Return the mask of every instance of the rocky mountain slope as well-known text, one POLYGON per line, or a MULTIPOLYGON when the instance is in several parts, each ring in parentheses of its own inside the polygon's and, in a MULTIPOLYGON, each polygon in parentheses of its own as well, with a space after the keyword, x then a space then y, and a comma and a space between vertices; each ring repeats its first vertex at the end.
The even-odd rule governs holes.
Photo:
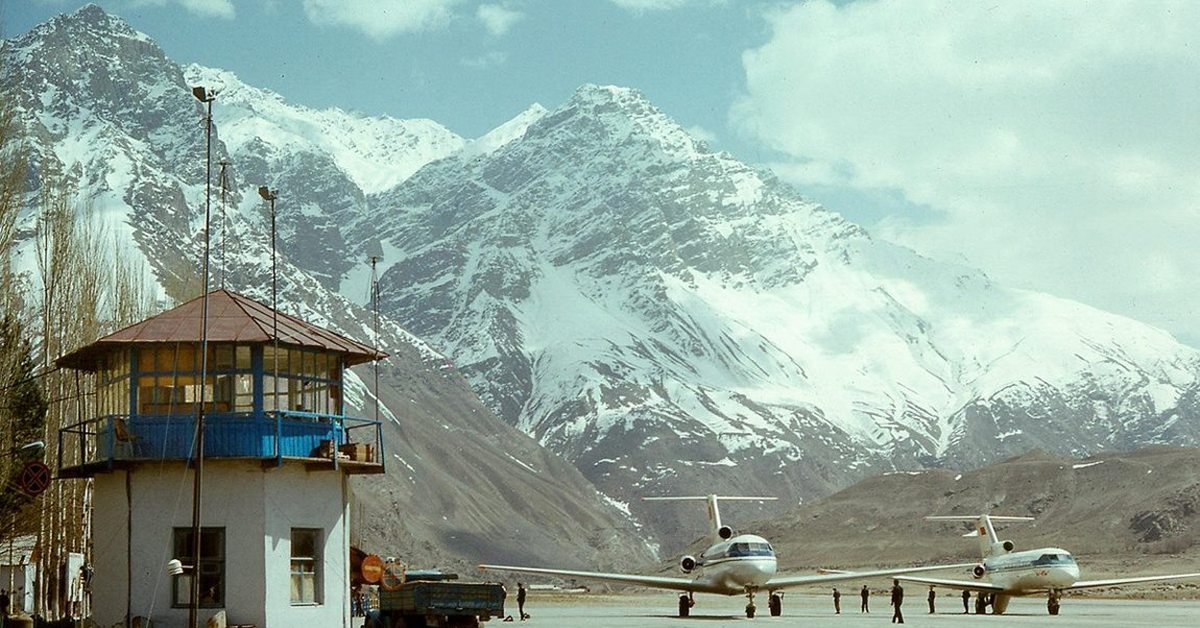
MULTIPOLYGON (((502 421, 481 405, 459 374, 445 367, 447 359, 384 316, 378 338, 373 335, 370 313, 326 286, 336 265, 311 265, 299 254, 318 228, 287 215, 279 221, 290 226, 280 249, 281 309, 382 347, 392 355, 382 368, 387 475, 355 480, 359 518, 354 530, 364 548, 406 558, 411 564, 462 568, 483 558, 505 560, 518 556, 584 565, 649 559, 653 548, 626 531, 630 524, 624 513, 609 503, 574 467, 502 421)), ((203 223, 204 157, 203 110, 192 94, 182 68, 165 57, 154 42, 92 4, 4 43, 2 81, 24 127, 31 159, 31 200, 61 175, 75 188, 74 203, 90 206, 147 264, 164 292, 177 298, 198 290, 199 236, 203 223)), ((214 219, 216 276, 224 269, 229 287, 270 303, 270 250, 266 217, 254 188, 260 183, 281 184, 253 168, 272 169, 272 175, 301 177, 316 151, 290 143, 292 138, 273 129, 278 145, 271 158, 252 163, 247 143, 226 144, 219 123, 214 137, 214 160, 248 161, 230 180, 228 226, 221 230, 214 219), (229 233, 228 257, 220 257, 222 233, 229 233)), ((295 135, 313 143, 341 141, 379 149, 362 159, 388 160, 397 178, 447 145, 456 148, 465 143, 433 123, 370 121, 330 112, 295 135), (410 137, 411 152, 396 143, 410 137), (371 145, 370 137, 393 134, 371 145)), ((346 399, 360 415, 372 407, 364 379, 351 380, 346 399)), ((338 165, 335 178, 305 178, 306 186, 343 185, 353 191, 359 183, 338 165)), ((315 194, 310 208, 337 201, 344 211, 355 211, 355 195, 331 190, 326 198, 315 194)), ((26 234, 32 233, 38 203, 32 200, 23 221, 26 234)), ((31 242, 26 242, 19 263, 31 268, 31 242)))
MULTIPOLYGON (((385 311, 454 358, 486 403, 509 421, 573 461, 603 492, 624 501, 646 493, 728 491, 777 494, 793 500, 821 495, 875 471, 945 465, 976 466, 1037 447, 1072 456, 1161 442, 1196 443, 1197 352, 1160 331, 1080 304, 996 285, 976 270, 940 264, 883 241, 808 201, 770 175, 709 150, 633 89, 585 85, 567 103, 532 122, 525 134, 484 157, 452 156, 430 164, 373 202, 377 209, 346 238, 394 252, 385 258, 385 311)), ((666 531, 687 520, 640 508, 639 515, 666 531)))
MULTIPOLYGON (((784 567, 802 571, 812 568, 978 559, 977 541, 959 536, 973 529, 970 524, 924 522, 925 515, 975 515, 985 513, 1036 517, 1035 522, 1004 524, 997 534, 1016 543, 1018 549, 1061 546, 1076 555, 1086 578, 1195 571, 1200 561, 1200 450, 1155 446, 1129 453, 1109 453, 1078 460, 1037 451, 976 470, 937 470, 893 473, 869 478, 831 496, 794 508, 779 518, 746 525, 774 541, 784 567)), ((1193 594, 1200 594, 1200 586, 1192 585, 1193 594)))
MULTIPOLYGON (((304 109, 219 70, 177 66, 145 36, 92 5, 5 43, 3 77, 28 129, 34 189, 51 173, 63 173, 79 186, 78 201, 91 204, 137 249, 167 292, 182 292, 196 269, 203 179, 201 109, 187 88, 198 81, 217 91, 215 160, 230 160, 229 226, 213 232, 231 254, 216 261, 236 288, 262 297, 268 276, 267 217, 254 189, 263 184, 280 189, 281 279, 286 308, 366 339, 367 256, 380 254, 387 350, 414 358, 407 370, 393 366, 386 399, 420 405, 413 416, 433 416, 433 408, 476 408, 461 383, 404 397, 405 381, 447 357, 490 412, 574 465, 570 495, 586 494, 595 517, 619 526, 619 512, 583 489, 589 482, 620 507, 629 508, 669 550, 683 546, 694 513, 641 506, 636 496, 673 492, 737 492, 779 494, 787 505, 820 496, 880 471, 934 467, 972 468, 1035 448, 1072 456, 1155 443, 1196 444, 1200 437, 1200 355, 1159 330, 1073 302, 996 285, 977 270, 935 262, 873 237, 774 178, 696 140, 634 89, 588 85, 552 111, 536 105, 481 139, 466 140, 430 121, 407 121, 304 109)), ((489 429, 522 443, 509 427, 474 422, 456 411, 452 422, 478 438, 471 455, 490 461, 489 429)), ((497 499, 493 508, 469 512, 477 533, 487 512, 542 526, 497 499)), ((436 447, 443 435, 422 423, 423 446, 436 447)), ((399 492, 406 481, 391 468, 388 479, 399 492)), ((511 464, 489 477, 518 478, 511 464)), ((599 540, 571 537, 576 546, 595 548, 599 540)), ((458 468, 435 466, 424 469, 455 474, 458 468)), ((473 490, 468 480, 448 492, 473 490)))

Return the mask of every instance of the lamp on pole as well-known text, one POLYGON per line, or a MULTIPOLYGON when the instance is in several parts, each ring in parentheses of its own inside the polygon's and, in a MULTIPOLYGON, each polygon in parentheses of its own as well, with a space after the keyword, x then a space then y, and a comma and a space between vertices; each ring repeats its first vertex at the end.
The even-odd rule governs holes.
POLYGON ((271 241, 271 254, 272 266, 271 270, 272 300, 272 327, 273 349, 272 382, 272 392, 273 406, 276 412, 279 412, 278 386, 278 309, 277 296, 276 213, 275 203, 278 196, 278 190, 272 190, 267 186, 259 186, 258 191, 261 198, 270 205, 271 241))
POLYGON ((212 103, 217 93, 206 90, 203 86, 194 86, 192 90, 193 95, 206 106, 205 126, 206 138, 205 216, 204 231, 203 284, 201 343, 201 362, 195 437, 192 531, 192 575, 190 583, 189 628, 198 628, 199 584, 199 566, 201 550, 201 518, 204 447, 204 410, 207 379, 208 315, 211 187, 212 103))

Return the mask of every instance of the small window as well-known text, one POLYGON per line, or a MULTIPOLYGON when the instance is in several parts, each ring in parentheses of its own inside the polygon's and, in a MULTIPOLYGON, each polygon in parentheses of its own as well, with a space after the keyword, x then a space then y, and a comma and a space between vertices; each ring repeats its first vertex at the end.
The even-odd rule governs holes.
POLYGON ((224 572, 225 565, 224 554, 224 528, 212 528, 201 528, 201 540, 199 570, 192 569, 193 543, 192 528, 174 528, 174 556, 184 564, 184 574, 174 576, 172 606, 176 608, 187 608, 191 603, 191 579, 198 570, 200 599, 199 608, 223 608, 225 583, 224 572))
POLYGON ((292 528, 291 533, 291 604, 296 605, 316 605, 321 603, 320 582, 322 557, 321 546, 321 529, 292 528))
POLYGON ((252 368, 251 355, 251 348, 246 345, 238 345, 236 348, 236 368, 239 370, 249 370, 252 368))

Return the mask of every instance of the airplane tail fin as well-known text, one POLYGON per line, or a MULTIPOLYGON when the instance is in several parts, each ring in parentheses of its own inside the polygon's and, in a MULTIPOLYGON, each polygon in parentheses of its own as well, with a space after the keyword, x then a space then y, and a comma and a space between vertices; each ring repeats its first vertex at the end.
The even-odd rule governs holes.
POLYGON ((732 529, 723 525, 719 510, 719 501, 776 501, 778 497, 738 496, 720 496, 713 494, 705 496, 680 496, 642 497, 643 501, 703 501, 707 502, 710 527, 711 532, 719 538, 726 539, 732 537, 732 529))
POLYGON ((1034 517, 1014 516, 1003 516, 983 514, 978 516, 928 516, 924 518, 929 521, 952 521, 975 522, 975 530, 962 536, 967 537, 978 537, 981 556, 985 558, 990 556, 1008 553, 1014 549, 1012 541, 1000 540, 995 533, 994 523, 1011 522, 1024 522, 1033 521, 1034 517))

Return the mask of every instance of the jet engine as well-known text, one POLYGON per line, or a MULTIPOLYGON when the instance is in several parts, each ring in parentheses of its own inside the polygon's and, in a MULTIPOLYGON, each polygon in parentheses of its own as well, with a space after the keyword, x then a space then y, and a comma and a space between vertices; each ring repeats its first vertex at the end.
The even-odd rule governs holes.
POLYGON ((1015 545, 1012 540, 1006 540, 1002 542, 1002 547, 1006 553, 1014 551, 1015 545))
POLYGON ((972 569, 972 574, 975 579, 982 579, 986 573, 986 567, 981 563, 975 565, 972 569))
POLYGON ((718 534, 721 539, 727 540, 733 536, 733 529, 728 526, 721 526, 718 530, 718 534))
POLYGON ((679 566, 683 573, 688 573, 696 568, 696 561, 694 557, 689 555, 685 555, 680 560, 679 566))

